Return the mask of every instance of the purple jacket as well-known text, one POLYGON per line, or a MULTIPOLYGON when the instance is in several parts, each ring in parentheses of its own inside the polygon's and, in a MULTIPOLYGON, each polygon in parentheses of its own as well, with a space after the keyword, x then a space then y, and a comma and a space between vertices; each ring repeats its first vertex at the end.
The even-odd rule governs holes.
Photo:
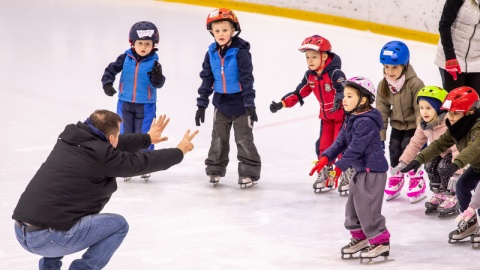
POLYGON ((322 153, 322 156, 326 156, 330 161, 335 159, 339 154, 343 153, 341 158, 334 164, 343 171, 350 167, 354 168, 356 172, 386 172, 388 169, 388 163, 385 157, 380 138, 380 132, 383 128, 383 119, 381 113, 376 109, 371 110, 360 114, 348 114, 343 124, 338 136, 332 145, 322 153))

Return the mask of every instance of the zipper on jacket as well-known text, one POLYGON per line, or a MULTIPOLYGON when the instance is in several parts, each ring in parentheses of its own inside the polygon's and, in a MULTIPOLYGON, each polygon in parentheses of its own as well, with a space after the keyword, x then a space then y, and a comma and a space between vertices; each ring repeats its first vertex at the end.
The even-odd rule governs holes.
POLYGON ((136 64, 136 66, 134 76, 133 94, 132 97, 132 103, 135 102, 136 98, 137 79, 138 75, 139 63, 135 58, 136 64))
POLYGON ((221 56, 220 51, 217 51, 218 54, 221 60, 221 72, 223 88, 223 92, 226 93, 227 93, 226 86, 226 81, 224 71, 224 58, 221 56))
POLYGON ((150 85, 147 86, 148 92, 148 100, 152 99, 151 98, 151 92, 150 85))
POLYGON ((466 67, 465 65, 465 70, 464 72, 466 73, 468 69, 467 57, 468 55, 471 43, 471 41, 474 35, 475 35, 476 29, 476 28, 480 22, 476 24, 473 29, 473 32, 470 38, 469 37, 469 41, 467 49, 465 56, 465 60, 464 58, 465 63, 466 67))

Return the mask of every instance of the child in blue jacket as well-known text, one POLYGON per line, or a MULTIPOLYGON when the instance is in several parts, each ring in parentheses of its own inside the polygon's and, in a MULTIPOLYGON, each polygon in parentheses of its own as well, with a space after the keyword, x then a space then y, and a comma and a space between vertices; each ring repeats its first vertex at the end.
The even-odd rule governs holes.
MULTIPOLYGON (((119 92, 117 107, 117 112, 123 120, 120 130, 121 134, 132 133, 146 133, 150 128, 152 122, 156 116, 157 88, 161 88, 164 84, 165 78, 162 73, 162 67, 158 61, 157 48, 155 48, 159 42, 159 33, 157 28, 152 22, 143 21, 133 24, 129 34, 129 41, 132 47, 118 57, 116 61, 109 64, 104 73, 101 80, 105 94, 112 97, 117 92, 113 86, 117 74, 122 72, 119 83, 119 92)), ((141 176, 147 181, 150 174, 141 176)), ((153 143, 148 150, 154 150, 153 143)))
POLYGON ((390 235, 386 227, 385 217, 381 213, 385 186, 387 178, 388 163, 385 157, 380 138, 380 131, 383 127, 383 119, 381 113, 370 105, 375 101, 375 88, 369 79, 362 77, 354 77, 344 82, 344 90, 343 107, 347 115, 339 134, 334 143, 324 151, 318 163, 311 171, 311 175, 316 171, 320 171, 330 160, 334 160, 340 153, 344 153, 334 164, 343 171, 352 166, 355 170, 355 174, 350 182, 350 187, 345 214, 345 228, 350 231, 352 238, 350 243, 341 249, 342 258, 350 257, 361 250, 360 258, 369 260, 379 256, 389 256, 389 243, 390 235))
POLYGON ((205 111, 209 103, 209 96, 214 93, 212 103, 215 107, 211 146, 205 163, 206 167, 206 173, 209 177, 209 181, 215 186, 226 173, 226 168, 229 162, 230 132, 233 126, 238 152, 237 157, 239 161, 238 166, 238 182, 242 188, 255 184, 260 179, 261 161, 254 142, 253 133, 253 123, 258 121, 255 106, 255 91, 253 87, 254 78, 252 73, 253 69, 249 43, 238 37, 241 30, 238 19, 233 11, 225 8, 219 8, 211 12, 207 18, 207 28, 216 41, 209 46, 205 57, 200 75, 202 83, 198 90, 197 105, 198 109, 195 116, 196 125, 200 127, 200 122, 204 123, 205 111))

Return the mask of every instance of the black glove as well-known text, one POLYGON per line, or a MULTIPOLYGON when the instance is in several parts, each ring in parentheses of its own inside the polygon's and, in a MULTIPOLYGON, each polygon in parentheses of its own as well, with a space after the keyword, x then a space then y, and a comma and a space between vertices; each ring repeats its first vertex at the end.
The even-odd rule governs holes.
POLYGON ((459 169, 457 165, 453 163, 452 163, 449 165, 444 169, 440 172, 440 175, 445 179, 450 179, 458 169, 459 169))
POLYGON ((276 113, 277 111, 282 109, 283 107, 283 103, 281 102, 275 103, 277 102, 272 101, 272 104, 270 106, 270 110, 272 113, 276 113))
POLYGON ((163 79, 162 68, 161 64, 157 61, 155 59, 154 65, 150 72, 147 72, 147 73, 150 77, 151 81, 155 83, 160 83, 162 80, 163 79))
POLYGON ((196 126, 200 126, 200 122, 203 123, 204 123, 205 115, 205 107, 198 106, 198 110, 196 112, 195 118, 196 126))
POLYGON ((385 149, 385 141, 381 141, 381 146, 384 151, 385 149))
POLYGON ((335 112, 340 109, 342 102, 342 100, 335 99, 333 105, 333 106, 330 112, 332 113, 335 112))
POLYGON ((406 167, 399 171, 403 172, 401 173, 406 173, 410 171, 410 170, 414 170, 416 172, 421 165, 420 162, 416 161, 417 160, 412 160, 406 167))
POLYGON ((255 107, 247 107, 246 110, 247 110, 247 114, 250 120, 250 123, 253 127, 253 122, 257 122, 258 120, 258 118, 255 107))
POLYGON ((107 84, 103 86, 104 91, 107 96, 113 96, 116 92, 117 94, 117 92, 113 86, 111 85, 113 84, 107 84))

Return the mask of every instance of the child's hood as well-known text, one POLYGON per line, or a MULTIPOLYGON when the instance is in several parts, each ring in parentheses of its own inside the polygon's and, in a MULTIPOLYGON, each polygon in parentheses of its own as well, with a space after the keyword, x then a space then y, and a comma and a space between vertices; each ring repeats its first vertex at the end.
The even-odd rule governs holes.
POLYGON ((232 38, 232 42, 230 46, 228 47, 233 48, 237 48, 250 50, 250 46, 249 42, 246 41, 239 37, 234 37, 236 38, 232 38))
POLYGON ((383 118, 380 112, 376 109, 372 109, 372 110, 362 113, 355 115, 354 116, 359 119, 360 118, 370 118, 377 126, 380 130, 383 129, 384 125, 383 118))

